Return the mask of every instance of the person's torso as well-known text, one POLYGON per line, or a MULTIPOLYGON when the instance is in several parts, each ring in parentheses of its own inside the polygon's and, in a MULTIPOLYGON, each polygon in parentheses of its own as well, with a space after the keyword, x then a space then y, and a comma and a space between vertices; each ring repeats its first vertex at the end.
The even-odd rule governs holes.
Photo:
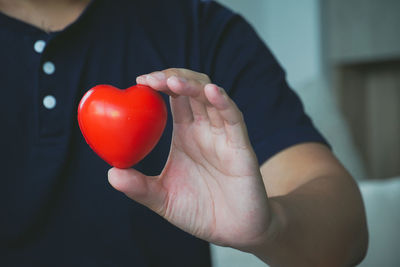
MULTIPOLYGON (((97 156, 85 142, 77 124, 76 114, 78 102, 85 92, 97 84, 109 84, 121 88, 126 88, 135 84, 135 78, 141 74, 172 67, 181 67, 201 71, 195 20, 189 12, 196 13, 194 1, 94 1, 77 21, 61 32, 48 34, 34 27, 0 14, 0 36, 1 40, 0 61, 0 76, 2 95, 0 99, 2 179, 0 213, 0 266, 206 266, 210 265, 208 244, 193 237, 176 228, 157 215, 114 190, 107 182, 107 171, 110 167, 97 156), (46 47, 41 51, 44 42, 46 47)), ((134 168, 154 176, 161 171, 167 158, 172 130, 170 117, 165 131, 154 151, 134 168)))

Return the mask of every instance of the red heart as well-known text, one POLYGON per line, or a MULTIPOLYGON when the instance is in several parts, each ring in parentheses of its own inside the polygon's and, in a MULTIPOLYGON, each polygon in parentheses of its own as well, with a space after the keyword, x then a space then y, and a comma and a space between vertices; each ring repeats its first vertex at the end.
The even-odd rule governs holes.
POLYGON ((148 86, 138 85, 122 90, 109 85, 98 85, 87 92, 80 101, 78 109, 78 120, 81 131, 86 141, 93 150, 104 160, 111 165, 120 168, 129 168, 141 160, 154 148, 161 136, 165 127, 167 118, 167 111, 165 103, 160 94, 148 86))

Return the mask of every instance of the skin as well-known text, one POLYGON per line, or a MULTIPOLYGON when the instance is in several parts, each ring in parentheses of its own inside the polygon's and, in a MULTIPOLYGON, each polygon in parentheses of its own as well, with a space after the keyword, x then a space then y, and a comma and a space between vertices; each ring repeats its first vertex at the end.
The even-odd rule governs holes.
MULTIPOLYGON (((357 185, 327 147, 316 143, 304 143, 287 148, 259 166, 248 137, 245 123, 241 112, 223 89, 212 83, 207 75, 184 69, 168 69, 137 77, 137 84, 144 84, 169 95, 173 116, 173 135, 169 157, 161 174, 152 178, 132 169, 123 170, 111 168, 107 177, 112 186, 134 200, 146 206, 186 232, 217 245, 228 246, 251 253, 273 266, 349 266, 360 262, 366 254, 368 238, 364 207, 357 185)), ((0 10, 6 14, 46 30, 61 30, 76 19, 86 6, 88 1, 70 1, 28 0, 12 1, 0 0, 0 10), (27 16, 33 6, 36 11, 27 16)))
POLYGON ((60 31, 76 20, 91 0, 0 0, 0 11, 9 16, 23 21, 47 32, 60 31))

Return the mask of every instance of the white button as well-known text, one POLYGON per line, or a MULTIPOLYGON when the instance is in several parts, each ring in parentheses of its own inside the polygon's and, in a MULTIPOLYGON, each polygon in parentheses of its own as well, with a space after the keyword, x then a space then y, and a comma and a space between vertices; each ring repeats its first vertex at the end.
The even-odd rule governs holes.
POLYGON ((43 52, 46 45, 46 42, 42 40, 37 40, 39 41, 36 41, 34 45, 34 49, 37 53, 41 53, 43 52))
POLYGON ((53 74, 55 71, 55 66, 52 62, 48 61, 43 64, 43 69, 44 73, 48 74, 49 75, 53 74))
POLYGON ((43 104, 45 108, 49 109, 53 109, 56 105, 56 99, 55 97, 51 95, 48 95, 43 98, 43 104))

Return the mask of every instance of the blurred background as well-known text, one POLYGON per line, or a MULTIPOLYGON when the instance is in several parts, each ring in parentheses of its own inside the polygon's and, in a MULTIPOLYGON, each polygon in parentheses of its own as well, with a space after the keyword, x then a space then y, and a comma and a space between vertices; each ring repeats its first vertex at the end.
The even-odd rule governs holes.
MULTIPOLYGON (((316 125, 332 145, 334 152, 352 174, 359 184, 366 206, 370 236, 369 250, 366 258, 359 266, 400 266, 400 30, 400 0, 247 0, 218 0, 224 5, 244 16, 253 26, 272 51, 286 71, 289 84, 300 96, 308 113, 316 125)), ((232 249, 212 246, 213 262, 216 267, 233 267, 240 266, 252 267, 266 266, 255 257, 232 249)))

